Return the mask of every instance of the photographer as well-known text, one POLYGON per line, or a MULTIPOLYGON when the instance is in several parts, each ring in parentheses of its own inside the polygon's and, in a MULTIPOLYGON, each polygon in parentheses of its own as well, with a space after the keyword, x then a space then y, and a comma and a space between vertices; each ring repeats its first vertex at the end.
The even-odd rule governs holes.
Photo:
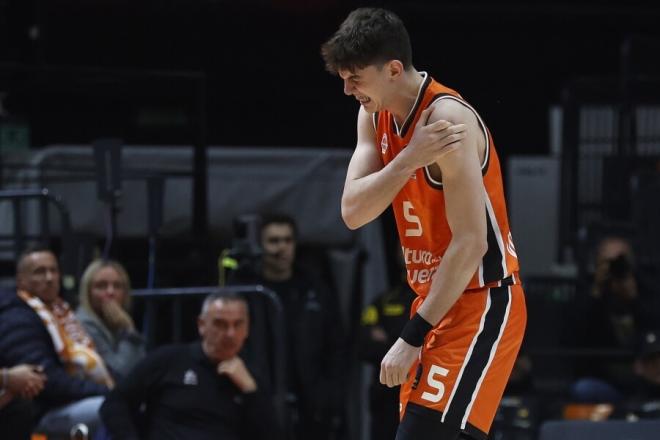
POLYGON ((641 336, 633 365, 632 367, 636 376, 637 380, 628 397, 619 410, 620 415, 627 418, 639 418, 656 419, 660 418, 660 331, 656 330, 646 332, 641 336))
POLYGON ((642 277, 635 264, 635 256, 630 242, 623 237, 609 236, 601 240, 597 248, 594 277, 589 296, 581 315, 585 321, 588 338, 585 342, 592 347, 632 350, 640 333, 656 326, 658 317, 657 298, 658 292, 652 291, 642 277))
POLYGON ((227 276, 228 284, 261 284, 276 293, 283 305, 286 346, 286 382, 290 411, 289 439, 302 440, 308 439, 327 440, 341 437, 343 402, 343 378, 347 370, 345 350, 338 298, 321 280, 316 271, 296 265, 297 227, 293 218, 284 215, 273 214, 262 216, 257 223, 252 219, 237 225, 237 239, 228 255, 236 258, 235 270, 227 276))
POLYGON ((659 292, 646 283, 635 262, 635 257, 631 244, 627 239, 617 236, 607 236, 600 241, 595 258, 595 269, 591 286, 585 294, 579 297, 575 310, 575 321, 571 338, 577 347, 607 351, 615 355, 618 351, 620 356, 588 358, 576 365, 579 379, 573 388, 573 394, 577 399, 585 401, 604 401, 615 402, 623 398, 634 379, 629 369, 627 360, 622 361, 626 352, 632 355, 640 335, 656 326, 660 319, 659 292))

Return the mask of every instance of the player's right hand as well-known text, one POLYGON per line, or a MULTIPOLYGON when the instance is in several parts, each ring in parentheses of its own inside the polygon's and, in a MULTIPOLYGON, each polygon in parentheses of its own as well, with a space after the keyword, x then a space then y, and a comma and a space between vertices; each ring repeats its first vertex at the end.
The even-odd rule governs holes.
POLYGON ((433 111, 433 107, 428 107, 422 111, 419 121, 416 125, 410 141, 408 145, 402 152, 414 169, 421 168, 435 163, 443 155, 458 148, 467 134, 467 126, 464 124, 455 124, 446 120, 440 120, 429 123, 430 117, 433 111))

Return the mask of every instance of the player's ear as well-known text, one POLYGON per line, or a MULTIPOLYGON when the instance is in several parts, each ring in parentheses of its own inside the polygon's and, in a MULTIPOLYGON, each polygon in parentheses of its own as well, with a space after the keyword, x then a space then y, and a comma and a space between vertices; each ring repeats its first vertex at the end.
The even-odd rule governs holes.
POLYGON ((405 70, 403 65, 401 61, 397 60, 390 60, 386 65, 387 72, 390 79, 395 79, 401 76, 405 70))

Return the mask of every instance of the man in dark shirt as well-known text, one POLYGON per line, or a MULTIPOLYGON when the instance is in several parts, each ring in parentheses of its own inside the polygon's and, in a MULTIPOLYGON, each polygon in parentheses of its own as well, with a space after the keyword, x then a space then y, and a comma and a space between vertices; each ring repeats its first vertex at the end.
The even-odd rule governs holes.
POLYGON ((113 438, 127 440, 142 438, 165 440, 169 439, 226 440, 278 438, 273 407, 267 395, 260 390, 254 377, 238 354, 247 338, 249 325, 248 309, 245 299, 239 296, 223 294, 213 294, 205 299, 198 321, 201 343, 163 347, 151 353, 110 393, 101 409, 101 416, 113 438))
POLYGON ((343 422, 345 373, 347 369, 345 343, 338 298, 311 269, 296 266, 297 234, 297 225, 291 217, 282 214, 270 213, 261 216, 259 233, 260 245, 263 253, 259 262, 253 270, 237 273, 232 282, 239 284, 261 284, 276 293, 282 304, 286 339, 286 383, 290 408, 289 427, 290 437, 296 440, 324 440, 342 437, 343 422))

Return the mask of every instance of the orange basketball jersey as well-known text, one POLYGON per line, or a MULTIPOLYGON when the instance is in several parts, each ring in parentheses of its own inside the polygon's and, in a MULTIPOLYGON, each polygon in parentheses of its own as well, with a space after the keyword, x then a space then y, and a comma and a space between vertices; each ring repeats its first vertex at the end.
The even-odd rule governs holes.
MULTIPOLYGON (((482 129, 486 144, 486 150, 482 167, 483 181, 487 195, 484 206, 484 214, 487 220, 487 231, 488 249, 466 289, 518 284, 518 261, 509 228, 499 161, 491 135, 480 117, 472 107, 464 101, 457 92, 438 83, 426 73, 422 73, 425 77, 421 85, 414 107, 403 125, 399 128, 391 112, 385 111, 373 114, 377 145, 385 165, 408 145, 422 110, 439 100, 446 99, 455 100, 473 111, 482 129)), ((436 181, 426 167, 416 170, 395 198, 392 203, 407 270, 408 282, 418 295, 425 297, 428 293, 432 278, 450 242, 452 235, 446 217, 442 182, 436 181)))

